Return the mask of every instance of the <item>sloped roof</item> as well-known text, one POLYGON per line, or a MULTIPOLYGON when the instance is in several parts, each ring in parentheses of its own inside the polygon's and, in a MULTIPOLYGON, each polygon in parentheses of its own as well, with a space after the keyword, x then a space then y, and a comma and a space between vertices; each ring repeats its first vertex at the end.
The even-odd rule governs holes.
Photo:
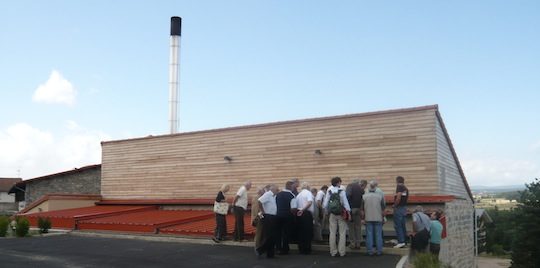
POLYGON ((93 169, 101 168, 101 164, 97 164, 93 165, 90 165, 79 168, 75 168, 71 170, 56 173, 34 178, 28 179, 23 181, 23 183, 27 183, 36 181, 49 179, 54 177, 68 175, 77 173, 83 171, 93 169))
POLYGON ((9 192, 13 185, 23 180, 20 178, 0 178, 0 192, 9 192))
POLYGON ((477 208, 476 207, 475 211, 477 218, 483 219, 486 223, 492 223, 493 221, 492 219, 488 213, 485 209, 477 208))

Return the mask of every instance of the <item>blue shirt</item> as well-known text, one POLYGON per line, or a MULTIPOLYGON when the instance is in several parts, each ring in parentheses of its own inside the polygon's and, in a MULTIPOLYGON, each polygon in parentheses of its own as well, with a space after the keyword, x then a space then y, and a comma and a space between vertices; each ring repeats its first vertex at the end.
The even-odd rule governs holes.
POLYGON ((431 220, 430 237, 430 243, 436 244, 440 244, 441 243, 441 239, 443 227, 441 223, 437 220, 431 220))

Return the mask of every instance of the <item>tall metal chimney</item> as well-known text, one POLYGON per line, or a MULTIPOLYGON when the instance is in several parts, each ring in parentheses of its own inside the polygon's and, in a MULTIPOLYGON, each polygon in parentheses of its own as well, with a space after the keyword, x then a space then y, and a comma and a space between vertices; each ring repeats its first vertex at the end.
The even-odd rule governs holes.
POLYGON ((169 112, 170 134, 177 133, 178 129, 177 109, 178 103, 179 72, 179 66, 181 27, 181 17, 171 17, 170 40, 170 53, 169 76, 169 112))

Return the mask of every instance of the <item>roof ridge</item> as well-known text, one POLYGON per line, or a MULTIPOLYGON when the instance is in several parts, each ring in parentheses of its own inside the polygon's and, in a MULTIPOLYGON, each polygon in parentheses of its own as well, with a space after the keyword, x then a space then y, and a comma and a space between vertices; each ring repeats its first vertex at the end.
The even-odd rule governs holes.
POLYGON ((279 121, 264 123, 228 127, 212 129, 192 131, 172 134, 152 135, 144 137, 140 137, 107 141, 102 141, 101 144, 115 143, 120 142, 138 140, 142 140, 152 138, 171 136, 176 136, 191 135, 201 133, 205 133, 223 131, 242 129, 263 127, 279 125, 308 122, 322 121, 355 117, 359 117, 372 116, 384 114, 401 113, 429 110, 433 110, 438 111, 438 104, 430 105, 413 107, 392 109, 369 112, 347 114, 330 116, 308 118, 279 121))

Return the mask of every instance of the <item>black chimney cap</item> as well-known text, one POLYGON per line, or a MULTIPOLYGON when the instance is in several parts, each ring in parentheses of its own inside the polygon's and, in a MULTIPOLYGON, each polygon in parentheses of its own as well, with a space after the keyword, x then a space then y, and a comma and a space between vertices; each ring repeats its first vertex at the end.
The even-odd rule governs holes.
POLYGON ((181 36, 181 17, 174 16, 172 17, 171 18, 171 28, 170 35, 173 36, 181 36))

